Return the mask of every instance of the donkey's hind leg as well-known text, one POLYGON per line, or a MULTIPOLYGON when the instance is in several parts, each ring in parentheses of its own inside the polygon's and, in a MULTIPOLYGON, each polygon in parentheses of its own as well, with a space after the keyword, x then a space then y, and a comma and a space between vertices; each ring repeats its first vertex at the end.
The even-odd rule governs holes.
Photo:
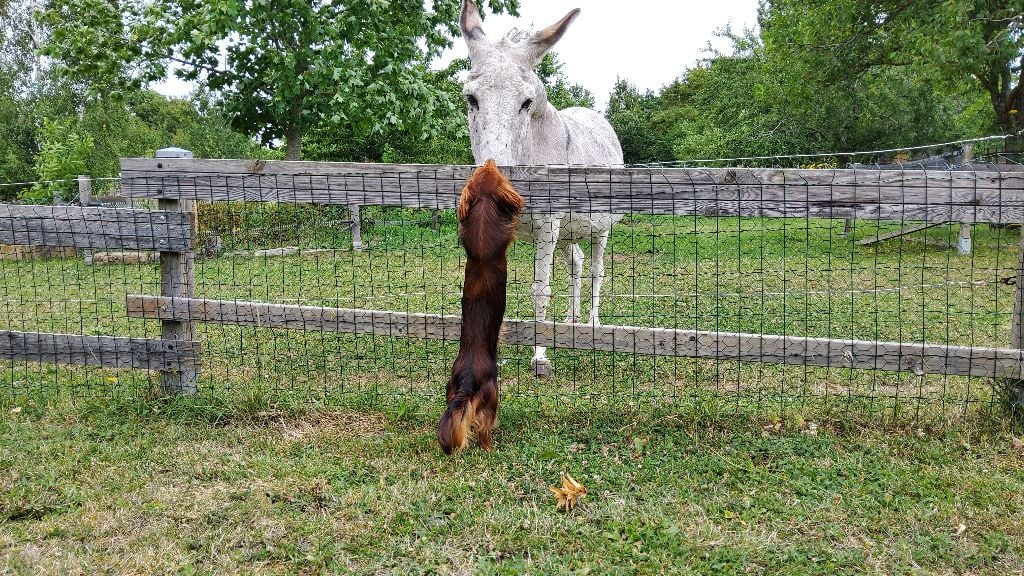
POLYGON ((596 326, 600 324, 599 313, 601 294, 601 287, 605 276, 604 257, 604 253, 609 239, 610 229, 604 231, 592 239, 591 248, 590 277, 591 275, 591 299, 589 315, 589 323, 596 326))
MULTIPOLYGON (((535 228, 536 249, 534 281, 531 287, 531 293, 535 308, 535 318, 538 323, 546 320, 551 297, 550 281, 552 270, 554 252, 556 248, 561 226, 560 220, 555 217, 548 217, 535 228)), ((536 376, 543 377, 550 376, 552 371, 550 361, 546 355, 546 347, 536 345, 531 365, 536 376)))
POLYGON ((581 290, 584 254, 582 250, 578 244, 569 244, 567 243, 562 245, 569 278, 568 308, 565 321, 567 323, 578 323, 581 315, 581 290))

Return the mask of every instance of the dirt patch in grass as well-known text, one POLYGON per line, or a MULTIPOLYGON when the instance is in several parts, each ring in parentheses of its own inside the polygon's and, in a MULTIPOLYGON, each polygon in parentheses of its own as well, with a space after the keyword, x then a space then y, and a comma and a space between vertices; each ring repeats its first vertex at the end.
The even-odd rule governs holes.
POLYGON ((317 437, 341 436, 362 438, 380 436, 389 428, 389 420, 382 414, 343 412, 313 412, 291 417, 285 416, 273 417, 265 424, 269 429, 278 434, 284 442, 301 442, 317 437))

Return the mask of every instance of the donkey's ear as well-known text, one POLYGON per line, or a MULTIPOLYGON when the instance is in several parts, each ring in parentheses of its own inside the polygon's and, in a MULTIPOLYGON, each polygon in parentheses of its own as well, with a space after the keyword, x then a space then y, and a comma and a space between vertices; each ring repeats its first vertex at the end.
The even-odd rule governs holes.
POLYGON ((460 23, 461 33, 468 45, 475 41, 482 40, 486 37, 482 27, 482 21, 479 10, 473 0, 463 0, 461 8, 460 23))
POLYGON ((580 9, 576 8, 571 11, 561 19, 555 23, 537 32, 532 38, 530 42, 531 57, 533 58, 534 64, 538 63, 547 51, 559 41, 569 26, 580 13, 580 9))

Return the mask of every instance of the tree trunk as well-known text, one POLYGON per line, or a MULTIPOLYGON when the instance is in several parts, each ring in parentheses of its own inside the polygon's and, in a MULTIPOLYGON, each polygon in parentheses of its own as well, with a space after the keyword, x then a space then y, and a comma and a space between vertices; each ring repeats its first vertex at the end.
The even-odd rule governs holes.
POLYGON ((1017 134, 1024 129, 1024 91, 1018 87, 1005 94, 990 92, 993 107, 1000 130, 1005 134, 1012 135, 1017 134))
POLYGON ((290 124, 285 128, 286 150, 286 160, 295 161, 301 159, 301 129, 295 124, 290 124))

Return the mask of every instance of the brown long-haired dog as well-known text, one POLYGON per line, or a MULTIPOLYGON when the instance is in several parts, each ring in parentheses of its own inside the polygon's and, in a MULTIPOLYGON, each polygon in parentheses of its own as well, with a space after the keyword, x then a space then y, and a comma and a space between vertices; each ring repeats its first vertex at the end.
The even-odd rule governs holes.
POLYGON ((447 409, 439 421, 438 438, 442 448, 447 455, 466 446, 471 432, 475 432, 479 445, 486 450, 492 450, 491 433, 496 421, 498 405, 497 370, 497 343, 506 305, 507 249, 515 237, 518 215, 523 206, 523 200, 499 170, 493 160, 489 160, 476 170, 462 191, 457 212, 460 239, 467 256, 462 303, 462 327, 459 350, 446 389, 447 409))

